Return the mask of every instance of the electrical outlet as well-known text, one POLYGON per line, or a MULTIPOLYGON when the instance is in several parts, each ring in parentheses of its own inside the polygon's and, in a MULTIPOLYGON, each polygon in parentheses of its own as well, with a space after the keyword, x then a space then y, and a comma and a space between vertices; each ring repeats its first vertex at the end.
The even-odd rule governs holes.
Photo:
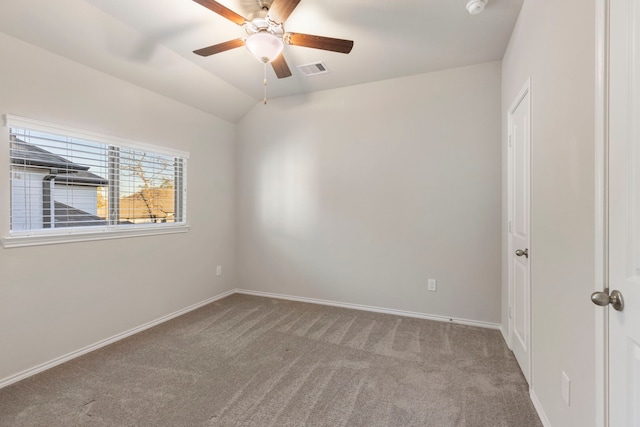
POLYGON ((222 274, 222 266, 218 265, 220 266, 217 266, 216 270, 216 274, 217 276, 221 276, 222 274))
POLYGON ((563 370, 562 375, 562 396, 567 406, 570 406, 570 380, 566 373, 563 370))
POLYGON ((437 283, 436 279, 428 279, 428 290, 431 291, 437 291, 437 283))

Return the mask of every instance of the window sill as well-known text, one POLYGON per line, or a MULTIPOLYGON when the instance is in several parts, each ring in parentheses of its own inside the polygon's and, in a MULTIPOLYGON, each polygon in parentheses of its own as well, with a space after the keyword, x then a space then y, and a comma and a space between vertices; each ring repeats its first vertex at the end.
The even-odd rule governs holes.
POLYGON ((191 226, 183 225, 164 226, 158 227, 153 226, 147 227, 142 226, 128 229, 104 229, 94 230, 69 229, 62 232, 57 231, 53 232, 39 232, 35 234, 16 235, 8 237, 1 238, 0 242, 5 249, 11 248, 57 244, 113 239, 135 237, 182 233, 188 232, 191 226))

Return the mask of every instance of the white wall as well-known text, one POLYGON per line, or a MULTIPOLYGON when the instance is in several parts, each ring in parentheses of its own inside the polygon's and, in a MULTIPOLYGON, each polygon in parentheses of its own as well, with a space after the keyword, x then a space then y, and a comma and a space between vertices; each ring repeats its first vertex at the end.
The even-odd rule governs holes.
POLYGON ((17 231, 23 231, 43 228, 43 179, 47 174, 35 168, 22 168, 18 171, 16 167, 11 174, 11 220, 12 230, 17 231))
MULTIPOLYGON (((59 202, 93 215, 97 215, 97 187, 84 185, 55 184, 54 189, 53 198, 54 202, 59 202)), ((55 214, 55 204, 54 206, 54 216, 55 214)), ((42 184, 39 185, 42 189, 42 184)))
MULTIPOLYGON (((0 114, 8 113, 51 122, 190 152, 188 214, 191 232, 183 234, 146 237, 0 250, 0 381, 17 373, 207 299, 235 287, 235 186, 234 167, 236 126, 191 108, 0 34, 0 114), (215 277, 215 265, 224 265, 224 276, 215 277)), ((0 188, 0 231, 6 236, 9 226, 9 188, 7 179, 1 179, 0 188)), ((0 176, 9 177, 8 149, 0 149, 0 176)), ((5 128, 3 140, 9 141, 5 128)))
MULTIPOLYGON (((39 168, 29 168, 12 166, 10 173, 11 179, 11 231, 26 231, 42 229, 44 224, 43 211, 43 180, 48 173, 39 168)), ((53 188, 53 201, 62 203, 93 215, 97 215, 97 187, 80 185, 56 184, 53 188)), ((55 218, 55 206, 53 215, 55 218)))
POLYGON ((500 323, 500 222, 501 208, 500 66, 497 62, 304 95, 272 100, 267 106, 258 105, 239 123, 238 172, 238 234, 239 286, 247 289, 360 304, 495 323, 500 323), (427 291, 427 278, 438 279, 438 292, 427 291))
MULTIPOLYGON (((532 381, 533 391, 552 426, 595 426, 595 309, 588 298, 594 287, 595 231, 594 207, 595 51, 595 6, 593 0, 568 0, 559 2, 525 0, 522 10, 503 61, 503 117, 505 130, 508 109, 527 78, 531 77, 532 128, 531 259, 533 374, 532 381), (571 407, 566 406, 561 396, 561 371, 566 372, 571 381, 571 407)), ((506 264, 503 273, 503 318, 506 323, 506 264)), ((506 154, 506 134, 502 148, 506 154)), ((502 230, 506 230, 506 212, 502 230)))

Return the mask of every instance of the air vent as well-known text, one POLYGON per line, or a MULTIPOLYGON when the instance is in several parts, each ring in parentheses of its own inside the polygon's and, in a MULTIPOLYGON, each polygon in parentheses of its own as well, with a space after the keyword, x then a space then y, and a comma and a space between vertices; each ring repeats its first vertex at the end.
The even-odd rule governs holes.
POLYGON ((308 76, 312 76, 329 73, 329 70, 323 62, 316 63, 296 66, 301 70, 304 75, 308 76))

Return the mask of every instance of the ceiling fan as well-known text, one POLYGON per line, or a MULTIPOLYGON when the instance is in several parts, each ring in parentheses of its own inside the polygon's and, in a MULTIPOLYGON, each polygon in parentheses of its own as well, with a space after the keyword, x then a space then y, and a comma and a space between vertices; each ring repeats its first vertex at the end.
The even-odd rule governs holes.
POLYGON ((313 35, 289 32, 285 32, 284 23, 301 0, 275 0, 271 2, 263 0, 256 0, 260 10, 247 19, 214 0, 193 0, 201 5, 244 28, 248 37, 235 39, 196 50, 194 53, 205 57, 239 47, 244 46, 260 61, 264 63, 271 63, 276 75, 279 79, 288 77, 292 75, 287 63, 282 53, 285 44, 312 48, 348 54, 353 46, 354 41, 313 35))

